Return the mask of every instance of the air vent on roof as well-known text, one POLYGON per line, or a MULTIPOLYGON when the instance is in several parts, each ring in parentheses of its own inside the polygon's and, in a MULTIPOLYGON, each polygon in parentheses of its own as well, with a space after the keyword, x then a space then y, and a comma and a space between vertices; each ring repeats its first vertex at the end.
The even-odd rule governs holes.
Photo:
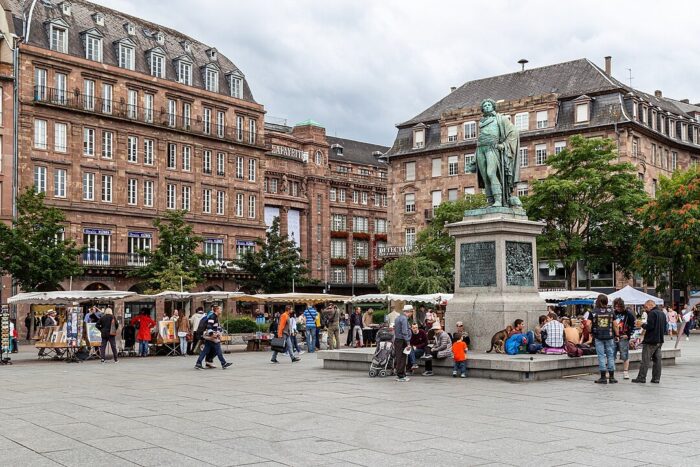
POLYGON ((217 51, 215 48, 211 48, 206 51, 207 55, 208 56, 210 60, 217 60, 217 51))
POLYGON ((380 151, 375 151, 371 154, 376 158, 378 158, 382 156, 384 154, 380 151))
POLYGON ((104 15, 100 13, 95 13, 94 15, 93 13, 93 18, 96 24, 100 26, 104 26, 104 15))
POLYGON ((60 5, 62 9, 62 13, 67 16, 71 16, 71 3, 66 1, 65 1, 60 4, 60 5))
POLYGON ((181 43, 185 52, 190 53, 191 51, 191 42, 189 41, 184 41, 181 43))
POLYGON ((162 32, 157 32, 155 36, 156 38, 157 43, 163 45, 165 40, 164 35, 162 32))
POLYGON ((128 22, 124 24, 124 26, 126 30, 129 35, 135 35, 136 32, 135 27, 132 23, 128 22))
POLYGON ((334 144, 331 146, 331 150, 335 153, 336 156, 343 156, 343 146, 342 146, 339 144, 334 144))

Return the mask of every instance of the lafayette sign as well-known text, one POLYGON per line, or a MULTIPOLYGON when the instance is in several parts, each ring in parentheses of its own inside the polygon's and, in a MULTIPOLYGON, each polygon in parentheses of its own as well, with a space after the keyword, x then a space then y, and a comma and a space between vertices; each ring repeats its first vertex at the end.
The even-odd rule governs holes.
POLYGON ((308 158, 308 153, 298 149, 290 147, 284 146, 274 145, 273 143, 272 148, 272 153, 277 154, 284 156, 291 157, 306 161, 308 158))
POLYGON ((199 264, 200 266, 221 271, 236 270, 236 271, 240 270, 240 267, 236 266, 233 260, 215 260, 212 259, 208 260, 200 260, 199 264))

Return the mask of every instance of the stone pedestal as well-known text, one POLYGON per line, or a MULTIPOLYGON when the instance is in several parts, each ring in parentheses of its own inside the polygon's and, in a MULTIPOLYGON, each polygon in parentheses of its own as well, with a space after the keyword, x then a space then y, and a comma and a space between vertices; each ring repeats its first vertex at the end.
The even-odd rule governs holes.
POLYGON ((465 212, 464 221, 447 225, 448 232, 456 239, 455 262, 455 295, 448 304, 445 318, 447 332, 453 332, 456 321, 463 321, 472 342, 471 350, 484 351, 489 349, 492 336, 519 318, 524 320, 528 329, 533 329, 540 315, 546 312, 546 302, 537 294, 538 274, 536 248, 536 236, 541 233, 544 224, 529 220, 522 209, 492 207, 465 212))

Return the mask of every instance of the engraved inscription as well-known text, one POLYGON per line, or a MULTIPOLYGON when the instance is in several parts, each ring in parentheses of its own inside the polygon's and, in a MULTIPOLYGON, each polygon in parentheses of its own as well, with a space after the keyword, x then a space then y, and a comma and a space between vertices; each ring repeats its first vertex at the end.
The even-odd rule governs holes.
POLYGON ((489 287, 497 285, 496 276, 496 265, 495 256, 496 248, 494 240, 484 242, 474 242, 461 244, 460 253, 460 287, 489 287))
POLYGON ((528 242, 518 242, 506 241, 506 275, 507 285, 512 286, 534 286, 533 259, 532 244, 528 242))

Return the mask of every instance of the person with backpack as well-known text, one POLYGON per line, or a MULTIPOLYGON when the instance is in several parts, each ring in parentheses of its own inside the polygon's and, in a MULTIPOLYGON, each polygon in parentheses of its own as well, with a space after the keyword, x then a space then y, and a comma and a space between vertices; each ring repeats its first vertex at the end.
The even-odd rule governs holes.
POLYGON ((340 345, 340 312, 336 305, 330 305, 324 314, 324 325, 326 328, 328 335, 327 342, 329 350, 339 349, 340 345))
POLYGON ((594 382, 600 384, 614 384, 618 382, 614 377, 615 369, 615 342, 618 332, 614 317, 614 313, 608 306, 608 298, 606 294, 601 294, 597 297, 591 317, 591 332, 595 340, 595 346, 599 364, 600 378, 594 382), (606 368, 609 376, 606 379, 606 368))
POLYGON ((202 337, 205 342, 204 346, 199 356, 194 368, 199 370, 203 369, 202 363, 210 352, 214 352, 220 361, 222 370, 226 369, 233 364, 226 361, 223 355, 220 342, 220 338, 223 330, 219 324, 219 316, 221 312, 221 306, 215 305, 205 318, 200 321, 199 329, 202 330, 202 337))
POLYGON ((625 305, 623 299, 619 297, 613 301, 613 308, 615 315, 615 321, 618 331, 617 344, 616 346, 623 364, 623 379, 630 379, 629 374, 629 350, 631 337, 634 331, 636 318, 630 309, 625 309, 625 305))
POLYGON ((306 335, 307 351, 311 353, 315 352, 316 328, 316 319, 318 314, 316 310, 311 303, 307 303, 307 306, 303 313, 306 325, 306 335))
POLYGON ((149 309, 143 308, 138 316, 132 319, 132 323, 137 331, 136 338, 139 344, 139 351, 138 353, 140 357, 147 357, 149 352, 149 344, 151 340, 151 331, 156 325, 155 321, 150 316, 149 309))
POLYGON ((107 344, 109 343, 112 351, 113 358, 115 363, 118 362, 118 356, 116 344, 116 337, 119 326, 117 319, 114 317, 112 309, 108 307, 104 310, 104 314, 100 318, 96 324, 97 329, 99 329, 101 333, 101 337, 102 341, 100 347, 101 363, 105 363, 106 349, 107 344))

